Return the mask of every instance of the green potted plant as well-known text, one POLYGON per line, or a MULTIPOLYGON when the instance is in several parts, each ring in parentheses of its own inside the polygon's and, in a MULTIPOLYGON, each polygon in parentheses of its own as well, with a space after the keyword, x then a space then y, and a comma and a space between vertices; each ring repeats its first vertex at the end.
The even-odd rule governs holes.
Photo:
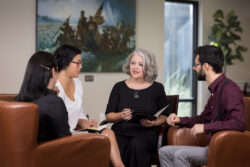
POLYGON ((238 21, 238 17, 235 13, 234 10, 230 11, 224 18, 224 14, 222 10, 217 10, 213 15, 214 21, 214 25, 212 26, 212 30, 210 35, 208 37, 211 42, 212 45, 219 46, 223 52, 225 56, 224 71, 225 75, 226 73, 226 66, 234 64, 233 61, 237 59, 241 61, 243 61, 244 60, 241 52, 245 52, 249 49, 247 47, 240 45, 237 42, 241 40, 240 33, 243 33, 243 30, 240 24, 240 21, 238 21))

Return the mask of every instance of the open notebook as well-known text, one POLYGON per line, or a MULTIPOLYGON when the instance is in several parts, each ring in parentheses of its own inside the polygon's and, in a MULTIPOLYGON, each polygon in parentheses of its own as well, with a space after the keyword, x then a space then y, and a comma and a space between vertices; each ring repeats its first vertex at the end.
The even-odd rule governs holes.
POLYGON ((151 115, 146 115, 148 114, 137 112, 139 113, 133 112, 132 115, 132 121, 144 119, 152 120, 151 121, 156 119, 166 108, 168 108, 169 105, 167 105, 161 109, 160 110, 155 113, 157 114, 151 115))
POLYGON ((99 127, 94 127, 83 129, 78 129, 78 131, 88 131, 90 133, 99 133, 108 126, 107 125, 106 123, 105 125, 97 126, 99 127))

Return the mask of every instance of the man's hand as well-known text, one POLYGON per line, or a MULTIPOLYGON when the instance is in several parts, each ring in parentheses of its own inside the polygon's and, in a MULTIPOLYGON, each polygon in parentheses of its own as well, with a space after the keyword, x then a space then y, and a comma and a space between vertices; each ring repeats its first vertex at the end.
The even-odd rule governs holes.
POLYGON ((204 133, 204 124, 196 124, 192 127, 191 132, 192 136, 196 138, 197 137, 197 133, 198 134, 204 133))
POLYGON ((172 115, 171 113, 167 119, 167 123, 171 126, 175 126, 176 123, 180 123, 180 118, 174 113, 172 113, 172 115))

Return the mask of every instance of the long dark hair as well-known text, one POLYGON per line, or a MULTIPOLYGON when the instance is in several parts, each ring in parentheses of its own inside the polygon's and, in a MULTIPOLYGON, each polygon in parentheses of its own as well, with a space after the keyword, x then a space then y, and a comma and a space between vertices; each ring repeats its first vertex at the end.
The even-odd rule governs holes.
POLYGON ((19 101, 23 101, 27 102, 32 100, 37 99, 48 94, 48 90, 47 87, 51 78, 52 78, 52 68, 54 68, 56 72, 57 70, 57 66, 55 58, 53 55, 47 52, 40 51, 32 55, 32 57, 30 58, 26 68, 26 70, 22 84, 22 85, 16 100, 19 101))
POLYGON ((73 46, 69 45, 65 45, 67 44, 63 45, 58 48, 57 49, 54 54, 54 55, 56 58, 56 59, 58 66, 58 71, 60 72, 62 70, 66 69, 69 65, 73 59, 76 55, 81 54, 81 50, 80 50, 77 48, 73 46))

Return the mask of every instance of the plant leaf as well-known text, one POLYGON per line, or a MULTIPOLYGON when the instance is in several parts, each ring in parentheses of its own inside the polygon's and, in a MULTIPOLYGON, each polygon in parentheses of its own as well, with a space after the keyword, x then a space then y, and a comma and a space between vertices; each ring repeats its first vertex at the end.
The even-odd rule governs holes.
POLYGON ((221 30, 218 30, 216 34, 216 41, 220 41, 221 39, 222 34, 221 30))
POLYGON ((241 54, 237 55, 237 58, 242 62, 244 60, 241 54))
POLYGON ((241 32, 242 34, 243 30, 241 27, 236 27, 235 30, 237 32, 241 32))
POLYGON ((240 51, 245 52, 249 49, 248 48, 244 46, 240 45, 238 47, 240 51))
POLYGON ((243 30, 241 26, 240 25, 240 21, 238 20, 238 16, 236 15, 234 10, 233 10, 228 13, 227 14, 225 19, 224 16, 223 11, 219 9, 213 15, 214 20, 214 24, 211 29, 211 34, 207 37, 212 41, 211 44, 217 43, 220 47, 222 51, 225 56, 225 65, 231 65, 233 64, 233 60, 237 59, 241 61, 243 61, 244 60, 241 52, 245 52, 249 49, 247 47, 240 45, 238 45, 236 41, 240 41, 242 37, 238 34, 243 32, 243 30))
POLYGON ((235 12, 236 11, 232 10, 227 14, 227 18, 228 16, 229 18, 235 16, 235 12))
POLYGON ((215 19, 224 18, 224 15, 222 10, 220 9, 218 10, 213 14, 213 18, 215 19))

